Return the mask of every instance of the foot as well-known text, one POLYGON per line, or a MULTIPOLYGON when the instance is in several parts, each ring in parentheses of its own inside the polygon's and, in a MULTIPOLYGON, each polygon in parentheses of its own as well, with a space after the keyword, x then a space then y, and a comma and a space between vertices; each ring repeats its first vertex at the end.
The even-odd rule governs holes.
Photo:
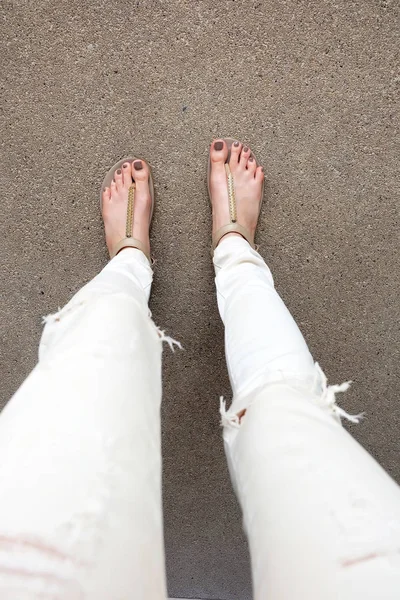
MULTIPOLYGON (((244 146, 241 142, 236 141, 232 144, 230 158, 228 162, 233 176, 237 209, 237 222, 248 230, 254 238, 260 210, 260 206, 264 177, 264 168, 258 165, 248 146, 244 146)), ((210 150, 211 167, 210 182, 210 190, 213 219, 212 230, 213 236, 222 227, 230 223, 229 200, 225 164, 228 154, 228 148, 225 140, 219 139, 212 142, 210 150)), ((223 239, 228 236, 241 234, 229 233, 223 239)))
POLYGON ((149 186, 149 169, 147 164, 140 160, 136 160, 132 163, 127 162, 123 164, 121 169, 116 170, 110 187, 103 190, 102 197, 102 211, 105 227, 106 242, 110 255, 115 247, 126 235, 126 227, 128 196, 128 190, 134 180, 136 186, 135 193, 132 236, 141 242, 150 256, 150 246, 149 233, 151 213, 151 198, 149 186))

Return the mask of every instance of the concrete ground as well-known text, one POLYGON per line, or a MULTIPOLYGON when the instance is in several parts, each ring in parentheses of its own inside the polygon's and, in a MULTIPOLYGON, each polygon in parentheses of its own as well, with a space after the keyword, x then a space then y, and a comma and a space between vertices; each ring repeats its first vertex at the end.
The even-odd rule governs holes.
POLYGON ((151 240, 157 261, 151 307, 155 321, 184 344, 185 352, 164 355, 163 433, 165 533, 170 597, 245 600, 251 598, 249 559, 238 507, 230 486, 220 438, 218 396, 230 394, 224 360, 223 333, 216 306, 210 257, 210 213, 205 183, 207 148, 212 137, 230 135, 248 142, 267 171, 267 193, 258 236, 260 247, 274 274, 277 287, 304 332, 313 353, 334 384, 352 378, 355 384, 340 402, 348 412, 367 411, 367 420, 350 430, 396 479, 400 480, 399 446, 399 304, 398 205, 395 198, 396 134, 396 34, 399 24, 395 0, 246 0, 135 0, 104 1, 6 0, 2 4, 2 123, 1 322, 2 403, 6 402, 35 364, 42 316, 55 310, 105 265, 107 259, 98 204, 99 185, 106 171, 118 158, 133 152, 148 159, 154 168, 157 202, 151 240))

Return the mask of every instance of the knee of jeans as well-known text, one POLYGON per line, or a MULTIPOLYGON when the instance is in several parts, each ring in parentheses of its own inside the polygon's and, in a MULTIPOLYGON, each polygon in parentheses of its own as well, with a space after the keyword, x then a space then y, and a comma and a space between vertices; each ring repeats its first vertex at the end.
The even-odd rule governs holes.
POLYGON ((100 353, 118 348, 122 351, 126 351, 128 344, 136 344, 136 340, 142 331, 149 331, 155 340, 159 340, 157 329, 151 319, 150 311, 146 305, 125 293, 99 294, 78 294, 78 296, 57 312, 42 319, 45 324, 39 347, 39 361, 46 359, 56 351, 58 355, 75 347, 75 351, 94 348, 100 353))
POLYGON ((102 353, 106 355, 117 352, 127 353, 136 350, 138 346, 152 348, 159 344, 160 353, 164 342, 174 351, 175 347, 182 349, 181 343, 165 333, 163 329, 155 325, 149 308, 130 296, 122 293, 114 293, 101 296, 96 295, 88 296, 83 296, 72 301, 56 313, 44 318, 45 326, 39 346, 39 361, 41 362, 64 353, 80 351, 95 350, 98 355, 102 353))
POLYGON ((249 406, 258 401, 266 402, 274 394, 274 390, 285 388, 299 392, 312 403, 328 414, 340 424, 343 418, 355 423, 359 423, 364 416, 364 412, 353 416, 337 405, 335 396, 348 390, 352 382, 348 381, 338 385, 328 385, 327 378, 317 362, 313 368, 315 369, 314 377, 310 378, 300 378, 294 379, 284 378, 278 381, 272 381, 266 384, 242 397, 238 397, 234 399, 229 409, 226 408, 226 403, 223 397, 220 397, 220 406, 221 424, 225 431, 230 430, 238 430, 249 406))

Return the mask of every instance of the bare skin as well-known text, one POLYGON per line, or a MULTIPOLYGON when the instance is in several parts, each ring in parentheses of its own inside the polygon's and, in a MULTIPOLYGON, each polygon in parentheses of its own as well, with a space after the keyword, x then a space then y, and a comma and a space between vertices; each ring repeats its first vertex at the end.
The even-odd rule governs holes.
MULTIPOLYGON (((246 228, 254 235, 258 220, 264 173, 263 168, 257 165, 256 160, 252 157, 250 148, 237 141, 232 145, 229 165, 233 176, 237 205, 238 223, 246 228)), ((219 229, 230 222, 228 193, 226 173, 224 165, 228 155, 228 149, 226 143, 221 138, 212 142, 210 150, 211 165, 210 188, 213 218, 213 234, 219 229)), ((235 233, 230 233, 223 237, 231 236, 241 236, 235 233)))
MULTIPOLYGON (((235 140, 231 148, 231 153, 229 164, 234 180, 235 194, 237 205, 237 211, 238 223, 248 229, 254 237, 258 221, 264 174, 263 167, 257 165, 256 160, 252 157, 250 148, 235 140)), ((212 235, 222 227, 230 222, 229 203, 226 173, 224 165, 228 155, 228 149, 224 139, 213 140, 210 149, 211 166, 210 185, 210 191, 213 217, 212 222, 212 235)), ((233 236, 242 237, 236 233, 225 234, 222 239, 233 236)), ((239 423, 247 410, 242 410, 238 415, 239 423)))
POLYGON ((106 243, 110 253, 113 247, 126 236, 126 222, 128 198, 128 191, 134 179, 136 186, 132 236, 144 244, 146 250, 150 255, 150 243, 149 236, 151 205, 151 199, 149 187, 149 172, 147 164, 143 161, 139 160, 130 163, 124 163, 121 169, 116 171, 110 188, 104 188, 102 196, 102 211, 105 227, 106 243))
MULTIPOLYGON (((149 229, 150 225, 151 201, 149 186, 149 172, 147 164, 143 161, 137 160, 131 164, 128 162, 115 172, 111 187, 103 189, 103 216, 105 227, 106 241, 109 252, 125 235, 126 218, 129 188, 134 180, 136 185, 134 215, 132 236, 142 242, 150 255, 149 229)), ((262 167, 257 165, 256 160, 252 157, 250 149, 238 141, 232 145, 229 163, 234 181, 237 204, 238 222, 254 235, 257 225, 264 173, 262 167)), ((212 141, 210 150, 211 166, 210 186, 213 220, 213 234, 220 228, 229 223, 230 219, 226 174, 224 165, 228 155, 228 149, 226 144, 222 139, 212 141)), ((234 233, 230 233, 223 237, 241 235, 234 233)))

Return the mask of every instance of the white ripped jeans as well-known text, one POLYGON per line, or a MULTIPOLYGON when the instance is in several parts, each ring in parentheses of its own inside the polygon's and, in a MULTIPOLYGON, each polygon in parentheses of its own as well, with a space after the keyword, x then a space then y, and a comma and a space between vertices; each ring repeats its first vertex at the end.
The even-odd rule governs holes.
MULTIPOLYGON (((160 421, 162 340, 175 344, 153 325, 147 306, 153 274, 145 256, 136 249, 124 249, 58 313, 47 318, 39 352, 39 363, 5 408, 0 419, 0 600, 118 600, 122 599, 159 600, 166 598, 161 491, 160 421)), ((225 325, 226 354, 234 401, 228 412, 221 400, 223 435, 231 477, 241 505, 250 546, 255 600, 397 600, 400 596, 400 488, 340 425, 340 416, 346 416, 335 404, 335 392, 345 390, 348 385, 328 387, 321 369, 315 365, 301 333, 274 288, 271 273, 259 254, 239 237, 223 238, 214 255, 219 310, 225 325)))

